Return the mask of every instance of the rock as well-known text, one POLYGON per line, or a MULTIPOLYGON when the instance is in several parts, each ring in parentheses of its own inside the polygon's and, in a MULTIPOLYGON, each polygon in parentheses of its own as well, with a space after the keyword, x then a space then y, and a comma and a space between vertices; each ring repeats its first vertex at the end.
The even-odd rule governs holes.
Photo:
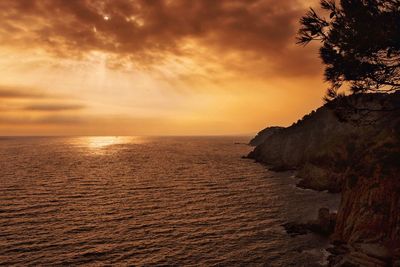
MULTIPOLYGON (((274 134, 267 137, 264 142, 256 147, 248 156, 271 166, 284 166, 291 169, 299 169, 299 175, 303 180, 304 185, 316 184, 315 189, 328 190, 332 185, 332 179, 328 178, 324 180, 327 174, 336 174, 336 172, 332 172, 332 148, 342 148, 342 139, 351 139, 351 136, 357 131, 356 127, 348 123, 342 123, 338 121, 334 111, 325 106, 315 111, 310 116, 287 128, 282 129, 274 134), (338 135, 342 137, 338 139, 338 135)), ((335 190, 341 187, 341 182, 338 176, 334 185, 335 190)), ((341 172, 340 168, 336 171, 341 172)))
POLYGON ((320 235, 329 236, 333 233, 335 225, 336 219, 336 214, 334 213, 330 213, 329 209, 327 208, 320 208, 318 213, 318 217, 317 220, 309 222, 308 225, 311 231, 320 234, 320 235))
MULTIPOLYGON (((339 240, 354 248, 339 259, 342 264, 352 264, 369 266, 385 264, 392 266, 400 262, 400 91, 390 94, 360 94, 344 97, 323 106, 292 125, 269 136, 249 154, 250 157, 269 166, 289 169, 294 168, 298 170, 298 176, 302 179, 298 186, 320 190, 327 190, 331 192, 341 192, 342 198, 337 216, 332 215, 336 220, 332 240, 339 240)), ((317 221, 291 228, 304 233, 304 228, 323 233, 329 232, 332 225, 328 224, 328 210, 321 210, 317 221)))
POLYGON ((309 233, 309 229, 307 225, 306 224, 291 222, 289 222, 282 225, 285 229, 287 233, 291 236, 303 235, 309 233))
POLYGON ((247 143, 239 142, 234 142, 235 145, 249 145, 247 143))
POLYGON ((335 224, 331 222, 331 216, 328 208, 320 208, 318 214, 318 224, 320 227, 322 231, 329 234, 333 232, 334 225, 335 224))
POLYGON ((381 260, 373 257, 369 257, 369 256, 363 253, 356 251, 352 251, 352 252, 343 259, 345 259, 345 263, 350 263, 356 266, 369 267, 384 267, 388 266, 389 262, 381 260))
POLYGON ((312 190, 322 191, 326 190, 331 193, 337 193, 341 191, 341 186, 340 175, 330 170, 323 167, 316 166, 315 164, 310 163, 306 163, 298 170, 297 177, 301 179, 297 185, 298 187, 303 188, 314 189, 312 190))
POLYGON ((326 250, 333 254, 328 258, 329 266, 363 266, 380 267, 391 266, 391 260, 390 256, 388 252, 384 247, 373 244, 355 244, 350 247, 346 245, 337 245, 326 250))
POLYGON ((348 253, 349 251, 349 250, 348 246, 344 245, 337 245, 326 249, 328 252, 334 255, 343 255, 348 253))
POLYGON ((306 223, 300 223, 290 222, 282 225, 285 229, 288 234, 292 236, 301 235, 306 234, 310 232, 316 233, 324 236, 328 236, 332 234, 334 229, 335 223, 336 214, 329 212, 329 209, 325 208, 320 208, 317 219, 306 223))
POLYGON ((274 167, 269 167, 270 172, 271 171, 278 172, 283 172, 293 170, 295 169, 285 166, 272 166, 274 167))
POLYGON ((357 244, 358 250, 364 254, 368 255, 368 256, 386 261, 390 260, 391 255, 388 249, 382 245, 375 243, 359 243, 361 244, 357 244))
POLYGON ((253 146, 257 146, 263 143, 266 139, 274 134, 280 130, 284 128, 285 127, 274 126, 272 127, 268 127, 260 131, 249 143, 249 145, 253 146))
POLYGON ((344 261, 340 262, 336 265, 333 266, 348 267, 361 267, 360 265, 352 263, 346 260, 342 260, 344 261))
POLYGON ((298 177, 303 180, 298 184, 302 187, 324 191, 337 192, 341 190, 346 171, 352 165, 353 155, 358 155, 361 150, 383 130, 388 130, 392 127, 396 128, 395 123, 398 118, 400 98, 400 92, 391 94, 377 94, 353 95, 334 103, 327 104, 306 116, 301 120, 289 127, 281 129, 270 135, 250 153, 249 157, 271 166, 279 167, 283 166, 287 169, 299 169, 298 177), (360 113, 365 114, 365 110, 372 109, 383 110, 383 112, 369 112, 364 115, 361 125, 348 121, 339 120, 338 113, 346 113, 341 105, 348 106, 355 106, 363 111, 353 115, 358 118, 360 113), (369 125, 374 121, 378 121, 379 127, 369 125))

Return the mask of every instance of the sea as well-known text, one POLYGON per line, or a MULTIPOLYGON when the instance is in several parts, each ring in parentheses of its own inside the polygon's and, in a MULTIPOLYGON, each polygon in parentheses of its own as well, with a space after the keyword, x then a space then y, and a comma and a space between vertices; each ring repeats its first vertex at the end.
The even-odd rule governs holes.
POLYGON ((322 266, 326 264, 327 239, 312 234, 290 237, 281 225, 287 222, 305 221, 315 218, 320 207, 327 207, 333 210, 337 209, 340 199, 338 195, 301 189, 295 186, 298 181, 294 172, 272 172, 265 166, 248 159, 241 158, 253 149, 246 144, 251 138, 246 136, 208 137, 159 137, 92 136, 88 137, 0 137, 0 265, 9 266, 227 266, 322 266))

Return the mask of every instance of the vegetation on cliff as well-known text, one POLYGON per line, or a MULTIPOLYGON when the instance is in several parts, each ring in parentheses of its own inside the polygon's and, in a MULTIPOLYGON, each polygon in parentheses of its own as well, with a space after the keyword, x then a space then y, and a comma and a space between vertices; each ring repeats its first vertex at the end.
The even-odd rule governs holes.
POLYGON ((371 256, 371 261, 375 263, 380 262, 384 266, 400 259, 400 104, 400 92, 390 94, 359 94, 337 99, 314 111, 298 122, 287 128, 282 129, 267 138, 249 154, 249 156, 274 168, 285 169, 297 169, 301 180, 298 186, 320 190, 328 190, 332 192, 342 192, 342 200, 338 211, 335 228, 332 238, 335 242, 346 246, 346 253, 339 258, 363 266, 365 259, 371 256), (344 112, 347 121, 340 119, 344 112), (363 110, 369 111, 364 115, 363 110), (353 123, 354 119, 360 123, 353 123))

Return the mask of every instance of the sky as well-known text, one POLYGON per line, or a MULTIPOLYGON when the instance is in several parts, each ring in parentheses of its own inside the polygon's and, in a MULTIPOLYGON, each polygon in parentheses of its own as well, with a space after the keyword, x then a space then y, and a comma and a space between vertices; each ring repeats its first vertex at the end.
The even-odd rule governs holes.
POLYGON ((219 0, 9 0, 0 0, 0 122, 0 135, 222 135, 253 134, 268 126, 288 126, 323 103, 322 99, 326 86, 323 81, 323 69, 318 56, 318 44, 303 47, 296 44, 296 33, 299 27, 299 20, 309 7, 318 4, 313 0, 219 0))

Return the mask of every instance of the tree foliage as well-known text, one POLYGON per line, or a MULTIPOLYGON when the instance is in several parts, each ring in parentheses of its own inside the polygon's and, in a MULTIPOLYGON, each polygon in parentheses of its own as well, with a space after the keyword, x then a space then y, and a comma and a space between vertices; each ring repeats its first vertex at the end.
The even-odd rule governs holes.
POLYGON ((327 13, 326 18, 319 14, 312 8, 300 19, 301 27, 297 36, 299 44, 305 45, 313 41, 321 41, 320 56, 325 66, 325 79, 331 84, 324 99, 328 101, 337 98, 340 94, 339 89, 344 85, 348 85, 352 93, 378 92, 393 92, 400 89, 400 0, 341 0, 337 3, 333 0, 321 0, 320 4, 322 9, 321 13, 327 13))

